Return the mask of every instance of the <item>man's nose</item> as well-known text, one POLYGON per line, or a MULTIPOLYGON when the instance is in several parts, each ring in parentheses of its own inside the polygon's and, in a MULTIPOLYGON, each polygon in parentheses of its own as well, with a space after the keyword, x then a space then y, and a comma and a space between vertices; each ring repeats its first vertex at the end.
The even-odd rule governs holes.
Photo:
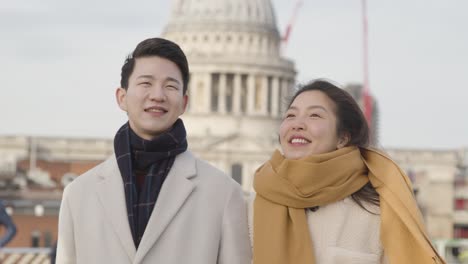
POLYGON ((165 95, 164 88, 160 85, 156 84, 151 87, 150 94, 150 99, 153 100, 160 101, 164 101, 165 99, 165 95))

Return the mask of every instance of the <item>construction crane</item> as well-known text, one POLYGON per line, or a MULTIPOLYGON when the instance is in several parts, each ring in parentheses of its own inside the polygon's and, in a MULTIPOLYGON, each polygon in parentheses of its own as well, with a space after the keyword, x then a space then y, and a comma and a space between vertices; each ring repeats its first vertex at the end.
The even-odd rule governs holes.
POLYGON ((302 5, 303 1, 301 0, 297 0, 295 6, 292 16, 287 26, 283 36, 282 37, 282 53, 283 51, 283 54, 286 49, 288 41, 292 31, 292 29, 294 25, 298 15, 299 10, 302 5))
POLYGON ((364 113, 369 126, 372 132, 372 124, 373 120, 372 119, 373 105, 372 98, 370 92, 369 80, 369 76, 368 59, 369 61, 368 52, 368 26, 367 11, 367 7, 366 0, 362 0, 362 11, 363 33, 363 93, 364 113))

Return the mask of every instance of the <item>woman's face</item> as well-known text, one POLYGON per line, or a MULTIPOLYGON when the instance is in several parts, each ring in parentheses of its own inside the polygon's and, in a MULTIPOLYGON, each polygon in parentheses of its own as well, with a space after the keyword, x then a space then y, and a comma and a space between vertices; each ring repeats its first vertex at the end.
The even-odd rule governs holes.
POLYGON ((333 151, 344 146, 347 143, 337 137, 337 118, 335 112, 335 104, 327 95, 320 91, 309 91, 303 92, 296 97, 287 111, 284 119, 280 127, 280 142, 285 158, 290 159, 299 159, 314 154, 321 154, 333 151))

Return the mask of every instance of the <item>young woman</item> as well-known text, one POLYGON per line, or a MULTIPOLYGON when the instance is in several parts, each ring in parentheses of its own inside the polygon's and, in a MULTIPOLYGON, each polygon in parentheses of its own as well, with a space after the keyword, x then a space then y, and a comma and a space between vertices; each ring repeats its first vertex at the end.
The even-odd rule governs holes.
POLYGON ((253 241, 253 264, 319 264, 350 263, 369 264, 373 263, 412 264, 444 263, 432 246, 427 234, 408 179, 394 162, 379 152, 369 149, 369 130, 365 119, 358 105, 347 92, 324 80, 317 80, 301 88, 292 98, 279 131, 281 150, 274 153, 269 161, 256 171, 254 181, 255 195, 249 203, 250 229, 253 241))

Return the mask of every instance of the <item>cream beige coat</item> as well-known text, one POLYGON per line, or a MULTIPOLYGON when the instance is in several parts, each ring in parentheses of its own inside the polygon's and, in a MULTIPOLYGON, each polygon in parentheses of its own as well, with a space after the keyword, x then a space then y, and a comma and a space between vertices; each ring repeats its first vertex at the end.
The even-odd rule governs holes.
MULTIPOLYGON (((321 207, 315 213, 307 209, 307 219, 317 264, 384 264, 388 263, 383 251, 382 245, 380 241, 380 220, 379 207, 368 205, 372 212, 377 213, 377 215, 365 211, 350 198, 346 199, 321 207)), ((248 208, 249 214, 249 230, 252 244, 253 246, 253 220, 254 212, 253 205, 255 197, 254 192, 250 195, 248 208)))
POLYGON ((57 263, 81 263, 85 264, 102 263, 122 264, 126 263, 197 264, 221 263, 226 264, 245 264, 251 262, 251 250, 249 241, 246 208, 241 188, 236 182, 208 164, 194 157, 189 150, 176 157, 174 164, 165 181, 138 249, 135 249, 128 222, 122 178, 115 157, 111 157, 101 164, 79 177, 65 189, 60 210, 57 263))

